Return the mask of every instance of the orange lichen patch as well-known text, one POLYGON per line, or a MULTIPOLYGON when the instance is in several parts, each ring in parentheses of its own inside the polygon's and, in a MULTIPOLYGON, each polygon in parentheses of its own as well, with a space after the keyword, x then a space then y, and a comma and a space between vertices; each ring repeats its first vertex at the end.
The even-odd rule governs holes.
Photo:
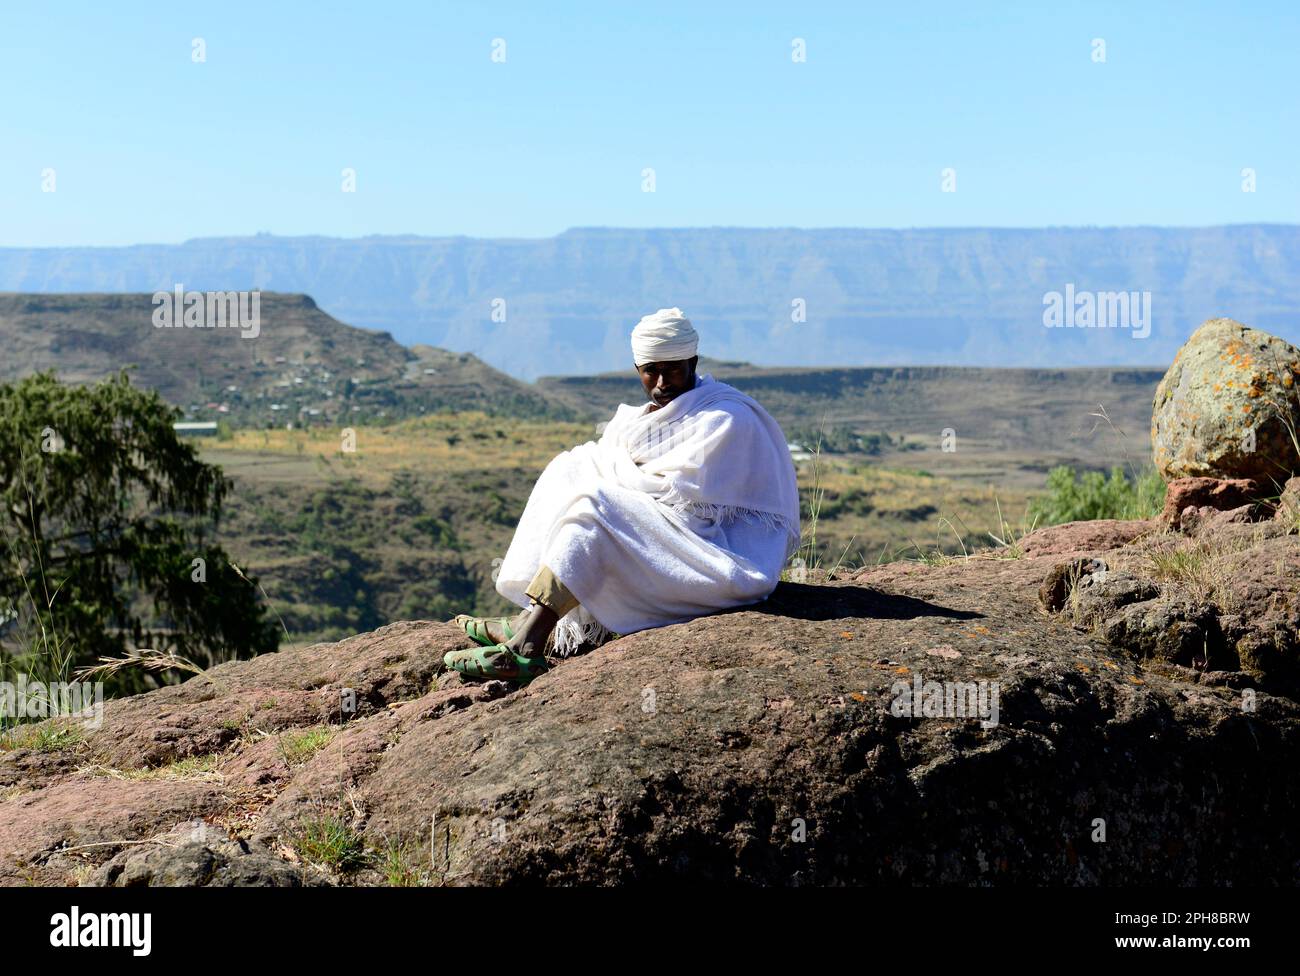
POLYGON ((841 638, 849 639, 853 638, 854 634, 848 631, 843 631, 839 633, 841 638))
POLYGON ((894 669, 895 673, 900 674, 905 674, 910 673, 910 669, 906 666, 900 666, 894 669))
POLYGON ((1090 668, 1082 664, 1077 664, 1077 669, 1086 674, 1091 674, 1092 672, 1090 668))
POLYGON ((854 692, 849 695, 848 697, 853 700, 859 702, 866 702, 866 696, 860 693, 854 692))
POLYGON ((1143 680, 1131 675, 1127 679, 1132 683, 1136 685, 1141 685, 1146 683, 1143 680))
POLYGON ((1252 366, 1254 361, 1250 353, 1244 350, 1240 342, 1234 341, 1227 346, 1225 350, 1225 354, 1220 357, 1221 361, 1229 361, 1239 369, 1244 369, 1252 366))
POLYGON ((1251 412, 1252 408, 1251 404, 1246 404, 1242 406, 1242 412, 1247 413, 1251 412))
POLYGON ((1214 392, 1220 392, 1222 388, 1221 384, 1215 383, 1212 388, 1214 392))
POLYGON ((1284 387, 1290 387, 1294 384, 1294 380, 1291 374, 1289 373, 1283 376, 1281 382, 1284 387))

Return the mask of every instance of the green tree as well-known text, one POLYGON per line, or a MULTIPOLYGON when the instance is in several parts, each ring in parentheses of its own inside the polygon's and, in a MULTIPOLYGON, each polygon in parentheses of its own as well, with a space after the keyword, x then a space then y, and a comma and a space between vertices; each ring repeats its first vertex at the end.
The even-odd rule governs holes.
POLYGON ((1034 499, 1029 506, 1028 516, 1038 525, 1051 525, 1080 520, 1115 519, 1142 519, 1151 517, 1160 511, 1163 503, 1165 484, 1155 469, 1149 469, 1130 481, 1120 466, 1113 467, 1109 477, 1098 471, 1087 471, 1080 476, 1070 466, 1057 466, 1048 473, 1047 494, 1034 499))
MULTIPOLYGON (((218 467, 201 462, 194 448, 178 439, 172 425, 180 413, 155 394, 133 387, 125 371, 90 388, 65 385, 46 372, 0 388, 0 580, 0 677, 18 671, 46 680, 66 680, 70 668, 145 648, 176 654, 204 668, 219 661, 276 650, 279 634, 257 597, 256 582, 236 569, 223 549, 212 540, 230 484, 218 467)), ((139 669, 123 669, 112 677, 113 692, 137 692, 151 683, 139 669)))

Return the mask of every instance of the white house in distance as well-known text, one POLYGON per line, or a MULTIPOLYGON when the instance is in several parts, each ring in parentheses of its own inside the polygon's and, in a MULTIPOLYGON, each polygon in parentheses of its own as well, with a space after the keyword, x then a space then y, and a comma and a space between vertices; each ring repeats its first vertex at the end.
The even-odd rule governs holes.
POLYGON ((789 442, 787 446, 790 452, 792 460, 796 462, 810 460, 812 455, 804 446, 796 442, 789 442))
POLYGON ((213 421, 205 422, 177 422, 172 425, 174 430, 180 437, 215 437, 218 432, 218 423, 213 421))

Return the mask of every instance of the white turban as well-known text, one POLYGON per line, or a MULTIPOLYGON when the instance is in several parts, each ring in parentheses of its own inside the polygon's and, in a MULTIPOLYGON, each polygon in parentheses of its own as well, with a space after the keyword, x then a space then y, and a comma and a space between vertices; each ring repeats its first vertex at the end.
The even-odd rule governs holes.
POLYGON ((698 335, 689 320, 685 318, 678 307, 660 310, 641 319, 630 335, 635 365, 640 366, 652 362, 663 362, 688 359, 696 355, 698 346, 698 335))

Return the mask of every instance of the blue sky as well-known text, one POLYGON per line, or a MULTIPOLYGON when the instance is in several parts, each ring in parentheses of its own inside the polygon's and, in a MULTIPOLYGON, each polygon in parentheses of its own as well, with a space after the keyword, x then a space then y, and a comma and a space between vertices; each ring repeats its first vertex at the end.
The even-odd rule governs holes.
POLYGON ((111 245, 247 234, 547 236, 572 226, 1041 226, 1300 222, 1300 5, 1289 3, 941 4, 693 3, 173 3, 6 4, 0 14, 0 246, 111 245), (956 193, 941 193, 941 170, 956 170, 956 193), (340 192, 344 167, 356 170, 356 193, 340 192), (1243 194, 1241 170, 1255 169, 1257 192, 1243 194), (806 41, 806 63, 791 60, 793 38, 806 41), (642 170, 655 169, 655 193, 642 192, 642 170), (491 61, 493 39, 504 38, 506 61, 491 61), (196 36, 206 43, 206 63, 191 60, 196 36), (1093 38, 1105 40, 1106 62, 1093 61, 1093 38), (55 192, 41 192, 46 169, 54 170, 55 192))

